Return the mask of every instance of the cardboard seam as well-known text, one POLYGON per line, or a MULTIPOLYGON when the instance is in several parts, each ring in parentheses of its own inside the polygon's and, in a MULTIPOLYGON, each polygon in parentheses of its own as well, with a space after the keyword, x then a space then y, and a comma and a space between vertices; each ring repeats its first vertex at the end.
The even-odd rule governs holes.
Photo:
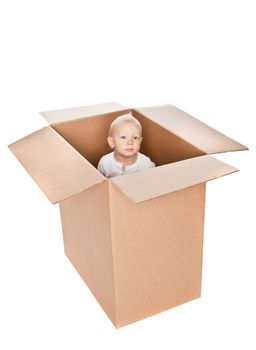
POLYGON ((111 189, 111 185, 112 185, 111 181, 106 180, 108 181, 108 187, 109 205, 109 211, 110 227, 111 241, 112 257, 113 275, 114 293, 114 298, 115 316, 115 327, 118 328, 118 319, 117 304, 117 300, 116 281, 115 271, 114 256, 113 239, 112 234, 113 236, 112 223, 112 214, 113 210, 112 208, 111 189))
POLYGON ((201 279, 200 292, 200 296, 201 298, 202 290, 203 272, 203 270, 204 264, 203 266, 204 260, 204 248, 205 230, 205 221, 206 213, 206 199, 207 183, 205 183, 204 188, 204 208, 202 220, 203 231, 202 242, 202 251, 201 268, 201 279))

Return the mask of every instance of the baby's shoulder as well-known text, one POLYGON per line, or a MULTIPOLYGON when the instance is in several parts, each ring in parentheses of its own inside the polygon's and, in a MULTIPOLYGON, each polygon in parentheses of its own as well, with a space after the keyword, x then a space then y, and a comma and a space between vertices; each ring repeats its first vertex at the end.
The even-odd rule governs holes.
POLYGON ((103 163, 108 163, 112 162, 113 158, 113 152, 106 154, 105 155, 101 157, 100 162, 103 163))
POLYGON ((149 157, 141 153, 139 153, 139 160, 143 165, 153 167, 155 166, 155 162, 154 164, 149 157))

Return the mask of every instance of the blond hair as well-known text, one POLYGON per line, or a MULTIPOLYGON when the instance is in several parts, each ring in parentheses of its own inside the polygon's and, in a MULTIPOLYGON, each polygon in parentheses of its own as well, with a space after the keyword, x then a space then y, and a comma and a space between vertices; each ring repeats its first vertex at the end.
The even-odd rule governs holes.
POLYGON ((112 136, 115 128, 120 124, 123 123, 128 122, 136 124, 140 129, 142 132, 142 127, 140 122, 134 117, 133 117, 131 113, 127 113, 120 116, 115 119, 114 120, 111 124, 109 130, 109 136, 112 136))

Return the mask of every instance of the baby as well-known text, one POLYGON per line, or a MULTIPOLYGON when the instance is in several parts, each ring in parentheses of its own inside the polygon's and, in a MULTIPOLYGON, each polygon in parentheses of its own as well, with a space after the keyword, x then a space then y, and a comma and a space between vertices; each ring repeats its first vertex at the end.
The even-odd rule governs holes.
POLYGON ((152 162, 149 157, 144 155, 139 152, 142 139, 142 128, 140 122, 129 113, 117 117, 112 123, 109 130, 109 135, 107 139, 109 145, 114 151, 103 156, 100 160, 97 168, 105 177, 110 178, 117 176, 131 173, 150 168, 155 167, 155 163, 152 162))

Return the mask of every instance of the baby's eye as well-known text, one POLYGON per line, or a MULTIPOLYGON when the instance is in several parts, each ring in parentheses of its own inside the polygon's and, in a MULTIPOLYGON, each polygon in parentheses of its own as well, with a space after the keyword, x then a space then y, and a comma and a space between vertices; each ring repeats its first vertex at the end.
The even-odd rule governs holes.
POLYGON ((127 137, 125 136, 121 136, 121 139, 125 139, 127 137))
POLYGON ((139 136, 134 136, 134 139, 137 140, 139 139, 139 136))

